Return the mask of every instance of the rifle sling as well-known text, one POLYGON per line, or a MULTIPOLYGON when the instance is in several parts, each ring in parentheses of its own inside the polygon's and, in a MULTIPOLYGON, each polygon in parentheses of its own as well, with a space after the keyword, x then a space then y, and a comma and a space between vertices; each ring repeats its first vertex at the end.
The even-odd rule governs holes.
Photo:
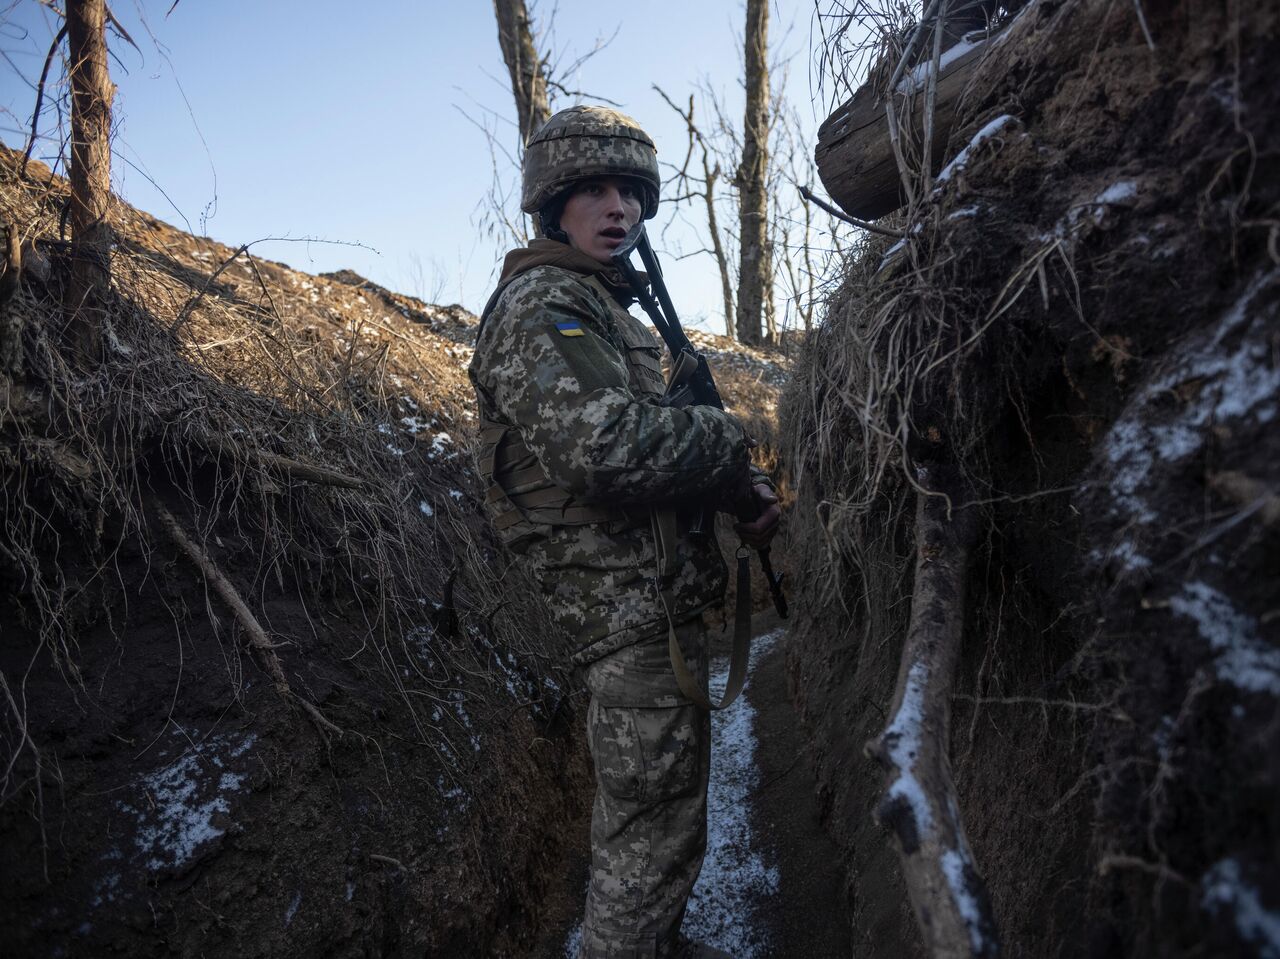
MULTIPOLYGON (((737 592, 735 608, 734 637, 727 684, 719 703, 711 702, 709 691, 702 688, 687 665, 677 637, 673 612, 673 590, 674 574, 660 575, 657 583, 659 595, 668 624, 668 653, 677 684, 683 694, 702 709, 709 711, 723 710, 733 703, 744 688, 749 664, 752 613, 749 553, 745 548, 739 548, 737 560, 737 592)), ((664 549, 659 513, 666 511, 653 510, 653 522, 659 572, 674 559, 674 551, 664 549)), ((665 545, 673 545, 673 540, 665 545)))

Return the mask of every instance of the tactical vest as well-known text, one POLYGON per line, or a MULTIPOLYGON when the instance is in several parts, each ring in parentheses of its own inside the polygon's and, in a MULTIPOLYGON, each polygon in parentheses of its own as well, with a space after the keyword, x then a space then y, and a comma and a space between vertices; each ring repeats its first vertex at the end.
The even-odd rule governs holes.
MULTIPOLYGON (((508 546, 536 533, 538 525, 577 526, 598 523, 610 524, 615 531, 651 522, 647 508, 628 512, 620 508, 576 503, 574 496, 556 485, 513 425, 488 417, 489 410, 480 410, 480 443, 476 459, 481 476, 487 485, 486 501, 494 528, 508 546)), ((646 327, 623 308, 596 276, 585 276, 580 279, 598 293, 608 308, 610 321, 625 349, 624 358, 632 392, 641 397, 661 397, 666 388, 659 346, 646 327)), ((494 295, 480 317, 482 325, 502 293, 501 287, 494 295)))

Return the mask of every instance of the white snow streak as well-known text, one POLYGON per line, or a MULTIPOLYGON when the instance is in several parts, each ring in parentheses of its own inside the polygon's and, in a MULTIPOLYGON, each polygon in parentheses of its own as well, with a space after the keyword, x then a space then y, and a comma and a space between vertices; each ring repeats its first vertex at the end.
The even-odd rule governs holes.
POLYGON ((968 163, 973 151, 982 143, 1001 132, 1007 125, 1018 122, 1011 115, 1005 114, 994 119, 977 132, 972 139, 947 165, 939 174, 934 183, 940 185, 945 183, 953 176, 963 171, 968 163))
POLYGON ((984 939, 981 929, 981 912, 977 900, 969 888, 964 869, 972 864, 964 852, 949 849, 942 855, 941 866, 958 910, 968 929, 971 945, 975 954, 982 952, 984 939))
POLYGON ((1280 652, 1259 638, 1257 622, 1251 617, 1238 611, 1227 596, 1199 580, 1184 585, 1182 591, 1169 599, 1169 608, 1175 613, 1194 621, 1202 638, 1207 641, 1216 654, 1214 668, 1220 678, 1245 691, 1267 693, 1280 698, 1280 652))
POLYGON ((921 838, 933 828, 932 816, 924 790, 914 774, 914 762, 920 751, 924 706, 924 690, 928 680, 928 669, 921 661, 913 664, 908 674, 902 702, 884 734, 889 746, 889 755, 899 774, 886 792, 889 797, 903 799, 911 806, 921 838))
MULTIPOLYGON (((899 95, 910 95, 924 89, 933 71, 933 62, 932 58, 917 65, 902 78, 895 89, 899 95)), ((939 75, 945 72, 949 65, 981 44, 981 35, 977 34, 976 39, 970 40, 970 34, 948 49, 942 52, 939 61, 939 75)))
POLYGON ((1179 351, 1181 360, 1176 367, 1148 384, 1137 394, 1103 440, 1102 449, 1112 471, 1111 492, 1114 503, 1140 523, 1151 524, 1159 518, 1146 502, 1145 489, 1157 461, 1177 462, 1199 452, 1208 426, 1228 420, 1250 417, 1263 424, 1275 419, 1280 388, 1280 368, 1272 367, 1267 331, 1277 309, 1274 300, 1250 311, 1258 295, 1278 274, 1274 270, 1257 275, 1220 321, 1210 340, 1192 339, 1179 351), (1198 393, 1170 418, 1162 413, 1183 384, 1198 384, 1198 393), (1225 341, 1243 329, 1236 346, 1228 347, 1225 341))
POLYGON ((1233 859, 1225 859, 1212 866, 1201 879, 1202 893, 1201 904, 1203 908, 1215 914, 1229 907, 1234 913, 1236 927, 1242 939, 1257 947, 1259 959, 1280 959, 1280 915, 1265 908, 1262 904, 1257 890, 1243 881, 1239 863, 1233 859))

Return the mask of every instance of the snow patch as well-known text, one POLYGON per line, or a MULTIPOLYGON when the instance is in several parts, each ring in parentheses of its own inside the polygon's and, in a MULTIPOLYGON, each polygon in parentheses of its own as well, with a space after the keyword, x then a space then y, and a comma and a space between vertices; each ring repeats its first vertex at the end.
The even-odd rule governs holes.
POLYGON ((1106 205, 1122 205, 1137 196, 1137 186, 1135 182, 1126 180, 1114 183, 1098 194, 1094 201, 1095 204, 1106 205))
POLYGON ((920 751, 924 708, 924 692, 928 679, 928 668, 921 662, 915 662, 909 671, 902 701, 884 735, 889 747, 889 757, 899 773, 887 791, 889 797, 906 801, 913 810, 916 827, 922 835, 931 832, 933 825, 932 816, 923 787, 914 775, 914 762, 920 751))
MULTIPOLYGON (((119 802, 118 808, 136 818, 138 826, 134 841, 137 849, 144 857, 144 866, 153 871, 180 867, 194 858, 201 847, 224 834, 225 829, 214 820, 230 814, 229 798, 242 789, 247 775, 224 770, 220 752, 231 758, 242 757, 257 739, 250 733, 241 739, 228 735, 210 738, 193 746, 175 760, 140 779, 142 798, 135 803, 119 802)), ((114 885, 98 890, 97 899, 113 899, 114 885)))
POLYGON ((980 955, 983 951, 984 937, 981 927, 982 914, 977 900, 969 887, 965 871, 966 867, 972 868, 971 862, 965 853, 957 850, 948 850, 941 856, 941 866, 957 908, 967 927, 973 952, 980 955))
POLYGON ((449 432, 441 431, 436 433, 431 440, 431 449, 428 453, 429 457, 434 458, 438 456, 442 456, 448 458, 454 458, 457 454, 456 449, 450 449, 454 446, 454 442, 449 432))
POLYGON ((1202 637, 1216 654, 1214 668, 1219 678, 1243 690, 1280 697, 1280 652, 1259 638, 1257 621, 1238 611, 1227 596, 1201 581, 1194 581, 1184 585, 1180 593, 1170 598, 1169 607, 1173 612, 1193 621, 1202 637))
POLYGON ((977 132, 971 140, 944 168, 936 178, 935 183, 939 186, 964 170, 977 147, 987 140, 995 136, 1010 124, 1017 122, 1014 117, 1008 114, 1004 114, 992 120, 977 132))
POLYGON ((1207 426, 1227 420, 1251 417, 1261 424, 1275 419, 1280 388, 1280 369, 1272 365, 1267 332, 1278 310, 1274 299, 1249 315, 1257 295, 1280 275, 1275 269, 1258 274, 1223 317, 1206 343, 1203 337, 1192 338, 1180 349, 1178 365, 1141 388, 1104 439, 1101 447, 1112 472, 1110 487, 1114 505, 1141 523, 1150 524, 1158 519, 1143 495, 1157 462, 1176 463, 1200 451, 1207 426), (1162 412, 1185 385, 1198 391, 1171 419, 1162 412), (1225 340, 1243 329, 1237 345, 1229 348, 1225 340))
POLYGON ((1243 880, 1239 863, 1233 859, 1226 859, 1217 863, 1206 872, 1201 881, 1202 892, 1201 907, 1215 915, 1229 908, 1234 913, 1235 925, 1242 939, 1256 947, 1259 959, 1280 959, 1280 914, 1266 909, 1262 904, 1258 891, 1243 880))

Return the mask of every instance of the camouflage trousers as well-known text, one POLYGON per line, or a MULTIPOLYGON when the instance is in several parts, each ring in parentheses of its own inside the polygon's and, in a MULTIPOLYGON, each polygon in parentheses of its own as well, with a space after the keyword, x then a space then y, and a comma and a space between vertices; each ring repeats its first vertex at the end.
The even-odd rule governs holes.
MULTIPOLYGON (((587 718, 589 742, 598 780, 591 826, 592 861, 580 959, 664 959, 675 952, 687 902, 701 868, 707 840, 706 802, 710 757, 710 715, 683 697, 675 683, 665 636, 611 653, 588 667, 586 681, 592 695, 587 718)), ((707 671, 707 642, 700 619, 676 628, 686 660, 704 684, 707 671)))

